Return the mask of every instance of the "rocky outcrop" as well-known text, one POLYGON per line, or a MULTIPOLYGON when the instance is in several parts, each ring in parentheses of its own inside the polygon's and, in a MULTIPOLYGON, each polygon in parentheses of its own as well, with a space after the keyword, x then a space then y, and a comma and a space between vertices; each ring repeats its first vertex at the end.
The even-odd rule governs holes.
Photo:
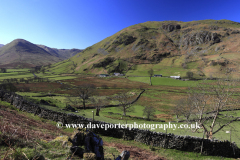
POLYGON ((164 58, 165 58, 170 55, 170 52, 166 52, 162 54, 155 54, 151 57, 150 61, 153 62, 159 62, 160 61, 164 58))
POLYGON ((102 61, 98 63, 94 64, 93 63, 93 68, 96 68, 105 67, 113 62, 114 62, 115 58, 113 57, 108 57, 106 58, 102 61))
POLYGON ((234 30, 234 31, 230 33, 232 34, 240 34, 240 31, 238 30, 234 30))
POLYGON ((196 45, 211 43, 211 44, 218 43, 221 41, 220 38, 221 36, 219 34, 210 32, 208 31, 200 31, 198 32, 192 33, 183 35, 181 38, 180 42, 180 46, 196 46, 196 45))
POLYGON ((137 38, 134 37, 130 35, 121 34, 116 38, 117 39, 113 41, 113 44, 116 45, 122 45, 120 44, 128 45, 134 42, 137 38))
MULTIPOLYGON (((108 55, 109 53, 103 48, 99 48, 97 52, 104 55, 108 55)), ((96 55, 95 53, 94 55, 96 55)), ((94 57, 94 56, 93 55, 93 57, 94 57)))
POLYGON ((165 31, 171 32, 178 29, 181 29, 181 26, 178 24, 163 24, 162 27, 162 29, 167 30, 165 31))

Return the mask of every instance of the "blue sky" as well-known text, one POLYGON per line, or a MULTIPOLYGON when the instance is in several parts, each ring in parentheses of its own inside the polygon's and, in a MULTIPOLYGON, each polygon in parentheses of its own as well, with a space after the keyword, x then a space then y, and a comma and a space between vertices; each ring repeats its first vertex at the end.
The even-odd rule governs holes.
POLYGON ((50 47, 62 49, 63 48, 67 49, 76 48, 83 49, 96 43, 104 39, 129 26, 148 21, 162 21, 166 20, 189 21, 196 20, 213 19, 217 20, 224 19, 240 22, 240 1, 228 0, 221 1, 221 0, 168 0, 0 0, 0 44, 6 44, 17 38, 21 38, 36 44, 42 44, 50 47))

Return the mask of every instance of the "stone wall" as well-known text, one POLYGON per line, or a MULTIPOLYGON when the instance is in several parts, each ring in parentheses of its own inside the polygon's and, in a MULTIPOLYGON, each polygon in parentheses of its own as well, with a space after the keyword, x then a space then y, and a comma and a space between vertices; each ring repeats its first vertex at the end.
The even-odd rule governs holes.
MULTIPOLYGON (((130 140, 134 140, 145 144, 150 145, 161 147, 169 149, 175 149, 183 151, 197 152, 200 153, 201 151, 201 146, 203 142, 203 154, 208 155, 230 157, 240 157, 240 150, 235 143, 231 143, 228 141, 209 140, 196 137, 186 136, 180 136, 169 133, 169 134, 162 133, 132 128, 131 130, 122 128, 109 128, 106 130, 102 127, 93 129, 93 132, 104 135, 119 138, 123 138, 130 140)), ((96 121, 92 122, 92 119, 90 119, 70 113, 69 114, 53 111, 39 106, 33 103, 27 101, 23 99, 23 97, 14 93, 9 92, 0 90, 0 99, 3 101, 7 101, 20 110, 32 113, 46 119, 52 120, 57 122, 61 122, 64 124, 89 124, 90 122, 93 124, 102 124, 107 125, 105 124, 112 125, 109 123, 102 122, 100 121, 96 121)))

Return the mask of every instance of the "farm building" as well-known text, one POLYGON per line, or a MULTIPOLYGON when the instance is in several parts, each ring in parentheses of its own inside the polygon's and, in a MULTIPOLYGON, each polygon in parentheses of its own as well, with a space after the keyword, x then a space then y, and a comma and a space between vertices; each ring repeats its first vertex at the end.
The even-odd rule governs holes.
POLYGON ((108 77, 110 75, 106 74, 100 74, 99 77, 108 77))
POLYGON ((121 74, 119 73, 114 73, 115 76, 119 76, 121 74))
POLYGON ((154 75, 154 77, 162 77, 161 73, 160 75, 154 75))
POLYGON ((113 74, 116 76, 124 76, 124 74, 116 73, 113 74))
POLYGON ((177 79, 181 79, 181 77, 179 76, 170 76, 170 78, 177 79))

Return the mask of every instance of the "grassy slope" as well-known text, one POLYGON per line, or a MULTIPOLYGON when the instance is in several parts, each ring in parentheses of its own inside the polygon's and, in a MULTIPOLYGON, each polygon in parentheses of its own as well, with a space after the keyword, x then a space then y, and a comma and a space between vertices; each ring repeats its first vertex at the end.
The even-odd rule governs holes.
MULTIPOLYGON (((15 119, 11 119, 12 127, 19 127, 26 125, 29 127, 33 127, 28 132, 28 140, 25 136, 22 141, 26 141, 24 146, 21 147, 21 143, 11 146, 17 151, 10 150, 6 145, 0 146, 0 158, 6 157, 14 159, 22 157, 21 159, 27 158, 24 155, 24 154, 30 159, 34 157, 34 155, 42 155, 46 158, 51 159, 65 159, 71 155, 68 147, 62 146, 62 142, 60 138, 56 141, 49 140, 47 137, 56 137, 60 135, 65 135, 69 136, 73 133, 73 129, 66 129, 62 130, 56 128, 55 123, 48 120, 43 119, 28 113, 17 111, 14 107, 9 104, 5 102, 0 101, 1 109, 4 108, 4 112, 8 114, 15 114, 15 117, 21 117, 21 126, 16 123, 15 119), (35 134, 42 135, 37 138, 33 139, 35 134), (47 126, 53 129, 49 129, 45 130, 46 125, 47 126), (56 129, 58 133, 56 135, 56 129), (37 125, 33 125, 36 123, 37 125), (8 106, 6 107, 2 106, 8 106)), ((159 148, 160 147, 154 147, 152 150, 149 146, 133 141, 123 141, 123 140, 100 135, 104 142, 104 148, 105 158, 113 158, 112 153, 116 156, 120 154, 123 148, 128 149, 131 155, 130 160, 134 159, 138 159, 145 156, 151 157, 154 156, 155 158, 159 157, 163 157, 167 159, 182 159, 186 160, 195 159, 202 159, 206 160, 215 159, 222 159, 222 157, 202 156, 196 153, 180 151, 176 150, 159 148)), ((0 118, 6 120, 11 120, 4 116, 0 116, 0 118)), ((17 131, 16 136, 21 136, 17 131)), ((2 129, 0 135, 0 137, 2 133, 2 129)), ((231 159, 230 157, 225 159, 231 159)))
MULTIPOLYGON (((185 34, 181 31, 188 29, 194 29, 189 33, 195 33, 193 32, 204 30, 223 35, 225 34, 224 28, 230 28, 233 30, 239 29, 238 23, 226 20, 217 21, 211 20, 202 20, 204 21, 181 22, 146 22, 128 27, 86 49, 68 60, 52 65, 50 70, 59 73, 84 73, 93 74, 107 73, 108 68, 114 68, 114 64, 109 65, 104 68, 93 68, 93 65, 101 61, 107 57, 115 57, 115 59, 125 59, 133 57, 137 55, 146 55, 148 59, 155 54, 163 54, 169 51, 172 57, 165 58, 159 63, 155 64, 151 64, 147 61, 135 59, 135 63, 140 62, 137 66, 137 70, 128 72, 127 75, 140 75, 145 76, 150 68, 152 68, 156 74, 163 74, 164 76, 177 75, 185 76, 187 71, 192 71, 197 79, 200 73, 204 73, 203 76, 218 76, 221 72, 221 66, 217 65, 211 65, 211 60, 215 60, 220 61, 226 59, 233 62, 226 67, 239 69, 237 64, 240 60, 237 53, 240 49, 238 39, 240 38, 238 34, 232 34, 226 37, 222 37, 222 42, 213 45, 205 44, 197 45, 202 48, 203 54, 197 54, 191 57, 187 60, 185 70, 182 66, 182 63, 185 63, 186 53, 199 52, 194 50, 195 46, 187 48, 187 50, 180 46, 178 48, 180 37, 185 34), (163 23, 176 23, 181 25, 182 29, 179 31, 168 32, 160 28, 163 23), (127 45, 123 44, 115 44, 115 42, 122 38, 123 42, 126 35, 131 35, 137 39, 132 43, 127 45), (148 42, 143 42, 137 48, 136 44, 142 40, 148 40, 148 42), (221 27, 217 30, 212 30, 208 28, 212 26, 221 27), (215 50, 218 46, 221 50, 215 51, 215 50), (167 45, 162 46, 163 42, 167 45), (201 58, 206 59, 204 62, 201 58), (220 47, 225 46, 225 49, 220 47), (140 64, 146 62, 147 64, 140 64), (156 48, 159 51, 155 51, 156 48), (104 50, 104 54, 101 50, 104 50)), ((238 76, 236 72, 234 75, 238 76)), ((132 65, 130 62, 129 67, 132 65)))

